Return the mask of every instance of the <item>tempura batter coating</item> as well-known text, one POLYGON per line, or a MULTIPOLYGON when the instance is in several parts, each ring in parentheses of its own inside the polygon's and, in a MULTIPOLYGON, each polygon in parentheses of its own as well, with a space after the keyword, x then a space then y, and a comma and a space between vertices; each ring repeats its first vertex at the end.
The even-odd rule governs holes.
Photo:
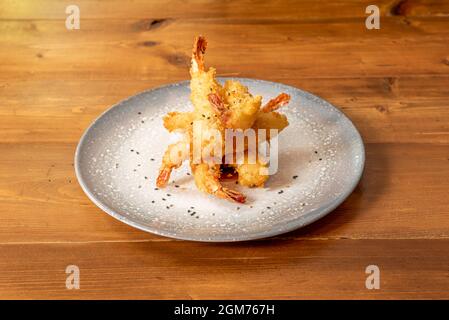
POLYGON ((169 112, 168 114, 164 116, 163 121, 164 127, 170 132, 172 132, 178 130, 189 130, 195 117, 194 113, 190 112, 169 112))
POLYGON ((224 89, 224 101, 229 110, 229 115, 226 124, 226 128, 241 129, 246 129, 251 128, 258 115, 261 106, 262 96, 254 96, 249 93, 248 88, 237 81, 229 80, 225 82, 224 89))

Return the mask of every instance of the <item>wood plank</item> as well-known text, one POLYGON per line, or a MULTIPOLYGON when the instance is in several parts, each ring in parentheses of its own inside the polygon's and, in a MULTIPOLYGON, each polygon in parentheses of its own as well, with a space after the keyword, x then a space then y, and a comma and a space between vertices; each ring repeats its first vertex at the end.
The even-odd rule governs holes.
POLYGON ((380 30, 367 30, 362 19, 345 22, 321 23, 275 22, 266 24, 259 22, 216 20, 175 20, 153 30, 142 27, 142 20, 87 20, 82 30, 69 32, 61 21, 7 21, 0 24, 1 44, 4 49, 0 53, 1 80, 6 82, 11 79, 85 79, 156 79, 167 82, 188 78, 189 57, 193 36, 204 33, 210 41, 206 64, 217 67, 221 74, 234 75, 265 79, 351 77, 383 77, 415 75, 447 75, 449 69, 447 16, 431 20, 418 18, 405 23, 400 19, 394 17, 386 19, 380 30), (254 68, 253 61, 258 61, 259 68, 254 68))
MULTIPOLYGON (((269 19, 273 17, 290 18, 316 19, 358 17, 366 17, 365 10, 367 6, 374 3, 368 0, 354 0, 317 2, 316 0, 309 0, 297 1, 293 0, 261 1, 239 0, 216 1, 210 0, 198 0, 180 1, 174 0, 162 1, 135 0, 125 4, 119 0, 111 0, 106 2, 99 0, 77 0, 83 19, 100 18, 104 19, 117 18, 188 18, 228 18, 233 17, 246 18, 255 16, 269 19)), ((65 9, 68 3, 55 0, 45 0, 37 2, 32 0, 23 0, 19 2, 12 0, 3 0, 0 4, 0 19, 66 19, 65 9)), ((440 16, 449 14, 449 5, 446 1, 432 0, 377 0, 376 4, 381 10, 381 15, 424 16, 440 16)))
POLYGON ((189 242, 164 242, 63 244, 21 245, 0 245, 0 298, 53 298, 76 299, 81 298, 100 299, 104 298, 173 299, 260 299, 269 297, 273 299, 318 298, 340 299, 413 298, 449 298, 449 280, 447 267, 449 263, 449 240, 334 240, 294 241, 268 240, 264 241, 229 244, 208 244, 189 242), (374 264, 380 268, 381 278, 380 290, 367 290, 365 286, 365 267, 374 264), (80 290, 69 290, 65 289, 66 267, 73 264, 80 268, 80 290))
MULTIPOLYGON (((290 239, 339 239, 343 238, 360 239, 449 239, 449 207, 447 197, 449 169, 448 145, 408 144, 366 144, 367 157, 366 168, 361 182, 352 195, 335 211, 325 218, 306 228, 277 238, 290 239)), ((110 217, 92 204, 84 194, 77 183, 72 165, 75 144, 53 143, 51 144, 0 144, 0 227, 0 243, 104 241, 132 241, 145 239, 155 241, 163 239, 131 228, 110 217)))
MULTIPOLYGON (((274 79, 312 92, 326 99, 344 111, 356 125, 367 143, 449 143, 449 110, 446 106, 449 98, 449 76, 436 76, 379 78, 307 79, 274 79)), ((4 143, 45 142, 59 142, 76 143, 83 132, 94 119, 110 106, 125 98, 138 92, 162 84, 160 80, 74 80, 60 81, 44 80, 8 81, 0 90, 0 141, 4 143)))

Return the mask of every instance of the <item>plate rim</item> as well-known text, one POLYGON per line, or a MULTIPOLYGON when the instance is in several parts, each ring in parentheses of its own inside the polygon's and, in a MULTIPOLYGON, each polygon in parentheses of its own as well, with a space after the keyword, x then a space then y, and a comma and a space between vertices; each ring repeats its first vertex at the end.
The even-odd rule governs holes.
POLYGON ((81 174, 80 157, 81 150, 89 133, 100 120, 108 113, 122 104, 132 99, 137 96, 161 89, 180 86, 190 82, 190 80, 185 80, 173 83, 166 84, 151 88, 134 94, 112 105, 95 118, 83 132, 77 145, 74 157, 74 165, 76 177, 83 191, 92 202, 103 211, 114 218, 130 226, 143 231, 161 236, 179 240, 203 242, 235 242, 248 241, 273 237, 293 231, 304 227, 322 218, 333 211, 347 199, 353 192, 359 183, 364 171, 366 158, 364 141, 359 131, 350 118, 342 111, 331 103, 317 95, 293 86, 278 82, 252 78, 240 77, 217 77, 218 81, 233 79, 238 80, 254 82, 262 82, 266 84, 276 85, 280 85, 301 91, 309 98, 317 98, 325 102, 339 114, 348 121, 356 135, 356 139, 360 142, 361 152, 360 166, 357 168, 356 177, 349 188, 337 198, 333 200, 331 205, 323 209, 317 208, 308 212, 304 216, 292 220, 279 229, 274 225, 270 231, 263 231, 237 237, 233 237, 218 239, 203 237, 192 237, 179 235, 146 226, 132 220, 116 212, 97 198, 88 187, 81 174))

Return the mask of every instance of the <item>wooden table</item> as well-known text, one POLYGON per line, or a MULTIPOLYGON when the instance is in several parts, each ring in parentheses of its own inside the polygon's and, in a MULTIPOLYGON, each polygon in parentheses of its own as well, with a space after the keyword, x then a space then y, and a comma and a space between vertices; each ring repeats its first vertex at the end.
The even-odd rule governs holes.
POLYGON ((1 0, 0 8, 0 298, 175 298, 190 299, 213 298, 363 298, 449 298, 449 1, 430 0, 258 1, 158 1, 136 0, 131 2, 74 0, 81 10, 81 30, 66 30, 66 2, 57 0, 27 1, 1 0), (321 96, 337 106, 353 120, 365 140, 367 160, 363 178, 356 190, 339 208, 325 218, 303 229, 273 238, 254 242, 215 244, 178 241, 138 231, 110 217, 90 202, 77 183, 73 166, 74 151, 82 132, 99 114, 118 101, 148 88, 188 78, 189 55, 193 37, 204 33, 210 42, 206 63, 217 67, 219 75, 249 77, 281 82, 304 89, 321 96), (381 30, 366 30, 366 6, 377 3, 381 12, 381 30), (80 268, 80 290, 66 290, 66 267, 73 264, 80 268), (380 270, 380 290, 367 290, 365 267, 376 264, 380 270))

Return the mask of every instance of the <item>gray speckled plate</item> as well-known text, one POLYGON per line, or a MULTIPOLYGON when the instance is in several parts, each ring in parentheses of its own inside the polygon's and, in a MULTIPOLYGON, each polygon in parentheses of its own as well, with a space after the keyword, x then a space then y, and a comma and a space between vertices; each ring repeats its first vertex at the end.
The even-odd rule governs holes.
POLYGON ((83 135, 76 151, 75 162, 76 173, 81 186, 92 201, 110 215, 134 227, 160 235, 182 239, 202 241, 240 241, 273 236, 299 228, 319 219, 337 207, 353 190, 361 177, 365 159, 363 142, 357 130, 346 116, 327 102, 311 94, 289 86, 271 82, 241 78, 236 78, 250 88, 251 93, 262 95, 265 102, 282 92, 291 94, 291 102, 281 110, 288 116, 290 124, 279 136, 279 170, 267 182, 265 188, 249 189, 232 184, 234 188, 248 195, 248 204, 236 204, 201 193, 196 188, 187 163, 173 173, 168 187, 159 190, 155 189, 155 181, 163 152, 169 143, 176 141, 179 137, 169 133, 163 128, 162 117, 170 110, 184 111, 190 109, 188 81, 177 83, 143 92, 115 105, 98 118, 83 135))

